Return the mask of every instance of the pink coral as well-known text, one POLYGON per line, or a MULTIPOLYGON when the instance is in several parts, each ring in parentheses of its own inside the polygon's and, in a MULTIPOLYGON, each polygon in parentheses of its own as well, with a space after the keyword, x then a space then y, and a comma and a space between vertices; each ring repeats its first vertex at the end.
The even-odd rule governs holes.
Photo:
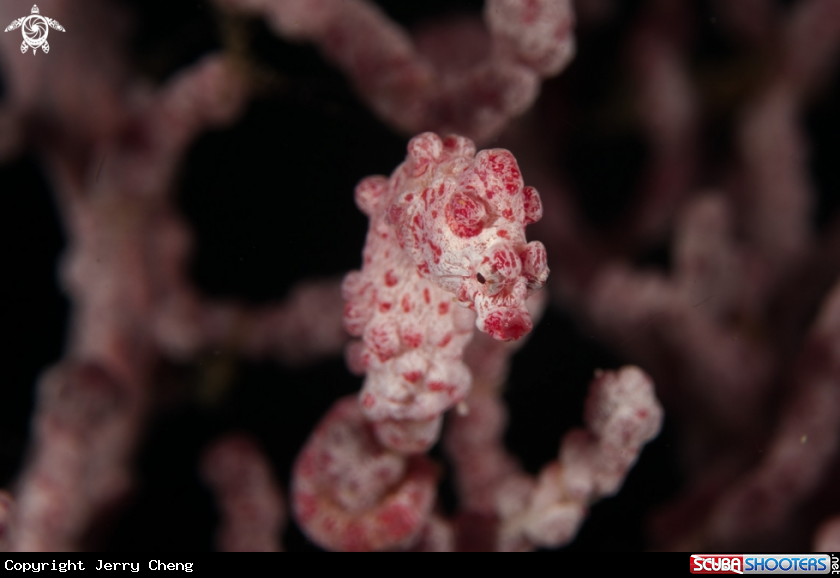
MULTIPOLYGON (((446 439, 447 450, 455 464, 458 488, 465 510, 475 515, 479 525, 494 527, 488 544, 481 545, 481 549, 522 550, 563 545, 573 539, 584 520, 590 504, 617 492, 640 453, 642 446, 658 434, 663 420, 663 410, 653 393, 653 381, 637 367, 627 366, 617 371, 597 371, 590 387, 585 410, 586 429, 575 429, 566 434, 561 445, 558 459, 544 466, 536 479, 525 474, 500 443, 507 417, 506 410, 494 391, 502 382, 491 379, 469 397, 470 415, 454 417, 446 439)), ((460 532, 475 535, 480 534, 475 522, 466 517, 460 532)), ((498 354, 486 341, 480 349, 498 354)), ((474 359, 479 359, 480 350, 473 347, 474 359)))
POLYGON ((280 534, 286 518, 285 504, 280 490, 271 472, 271 466, 255 442, 245 435, 232 434, 217 441, 205 452, 202 462, 202 473, 206 482, 215 493, 220 506, 223 522, 217 536, 218 548, 223 551, 258 551, 273 552, 282 550, 280 534))
POLYGON ((388 18, 376 5, 360 0, 215 0, 219 5, 230 10, 264 15, 278 35, 289 40, 310 42, 319 47, 324 56, 347 74, 363 97, 386 122, 412 134, 424 130, 461 133, 483 143, 497 135, 511 119, 524 113, 538 96, 541 78, 554 76, 569 64, 575 52, 573 7, 570 0, 488 0, 484 10, 485 26, 473 18, 437 22, 419 32, 415 38, 388 18))

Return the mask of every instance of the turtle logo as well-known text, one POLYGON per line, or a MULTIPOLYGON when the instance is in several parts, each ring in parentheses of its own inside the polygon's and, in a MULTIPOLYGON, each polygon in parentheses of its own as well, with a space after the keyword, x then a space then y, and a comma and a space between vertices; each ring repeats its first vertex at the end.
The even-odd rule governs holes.
POLYGON ((17 29, 22 26, 23 42, 21 45, 21 52, 25 53, 30 46, 34 55, 40 46, 45 54, 49 52, 49 45, 47 41, 48 32, 48 28, 51 27, 59 31, 64 32, 65 30, 57 21, 40 15, 37 5, 33 5, 31 15, 17 19, 10 24, 5 30, 5 32, 17 29))

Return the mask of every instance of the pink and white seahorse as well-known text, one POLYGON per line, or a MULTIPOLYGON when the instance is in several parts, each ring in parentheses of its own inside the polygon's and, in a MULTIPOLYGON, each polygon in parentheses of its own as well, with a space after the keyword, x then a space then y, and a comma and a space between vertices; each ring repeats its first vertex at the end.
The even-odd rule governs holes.
POLYGON ((351 367, 367 373, 360 401, 365 414, 373 423, 380 442, 399 452, 423 452, 438 438, 442 414, 465 398, 472 380, 462 359, 464 348, 471 339, 473 325, 499 340, 517 340, 533 328, 525 303, 527 297, 542 287, 548 276, 545 247, 538 241, 527 243, 524 228, 542 217, 542 207, 537 191, 525 186, 513 154, 500 148, 476 152, 472 140, 452 135, 442 140, 434 133, 423 133, 410 140, 407 159, 389 177, 375 176, 361 180, 354 193, 358 207, 371 218, 360 271, 348 273, 342 289, 346 303, 344 319, 348 332, 362 339, 349 347, 348 356, 351 367))

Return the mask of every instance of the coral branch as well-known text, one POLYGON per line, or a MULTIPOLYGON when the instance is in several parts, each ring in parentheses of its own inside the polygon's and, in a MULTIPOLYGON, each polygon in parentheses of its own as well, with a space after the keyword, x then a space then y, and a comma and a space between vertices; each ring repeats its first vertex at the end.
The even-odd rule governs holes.
POLYGON ((202 461, 203 478, 215 493, 222 512, 222 524, 217 537, 220 551, 257 551, 270 552, 282 550, 280 536, 286 516, 282 495, 272 474, 270 465, 254 442, 245 436, 230 435, 214 443, 206 452, 202 461))
POLYGON ((13 520, 15 503, 13 498, 8 492, 0 491, 0 551, 5 552, 9 551, 12 540, 13 528, 13 520))
POLYGON ((578 429, 566 434, 561 445, 559 461, 543 468, 535 484, 529 488, 522 480, 511 480, 512 488, 503 488, 497 506, 501 520, 500 543, 503 549, 522 548, 521 541, 535 545, 554 547, 567 543, 574 537, 584 518, 588 505, 601 498, 613 495, 619 490, 629 470, 636 461, 643 445, 658 435, 664 413, 653 392, 653 383, 647 375, 636 367, 625 367, 617 372, 598 372, 590 387, 585 410, 586 430, 578 429))
POLYGON ((221 348, 249 358, 272 358, 288 366, 298 366, 339 354, 349 339, 341 322, 343 309, 339 279, 303 282, 293 288, 285 301, 262 307, 247 307, 231 302, 218 302, 204 299, 185 284, 169 293, 155 312, 154 331, 158 344, 165 353, 176 359, 188 359, 199 352, 221 348))
POLYGON ((540 78, 557 75, 574 56, 575 45, 572 33, 574 17, 570 0, 489 0, 483 14, 489 30, 477 30, 473 21, 462 20, 428 28, 420 34, 416 45, 409 35, 372 4, 364 0, 215 0, 224 8, 263 15, 278 35, 290 40, 316 43, 327 59, 345 72, 371 107, 387 122, 402 131, 412 134, 427 130, 445 134, 451 132, 466 135, 479 142, 486 142, 501 131, 510 119, 521 114, 532 105, 538 94, 540 78))
POLYGON ((819 314, 805 347, 794 379, 797 386, 787 401, 778 428, 769 442, 765 457, 758 466, 730 488, 721 498, 712 512, 700 538, 702 546, 714 548, 721 544, 738 544, 780 531, 792 518, 798 505, 815 490, 829 470, 840 446, 840 383, 837 378, 840 364, 840 287, 839 283, 833 289, 819 314))
POLYGON ((467 511, 479 516, 476 520, 461 528, 461 532, 476 536, 479 530, 473 524, 495 524, 497 529, 491 543, 482 547, 505 550, 528 550, 537 546, 556 547, 572 540, 585 518, 589 504, 617 492, 644 445, 658 434, 664 414, 653 392, 653 385, 648 376, 636 367, 626 367, 616 372, 599 372, 591 385, 585 411, 587 429, 573 430, 564 436, 558 461, 545 466, 536 480, 524 474, 501 447, 507 415, 498 397, 487 392, 477 392, 469 398, 470 414, 454 418, 447 439, 447 448, 458 467, 457 477, 461 496, 467 511))
POLYGON ((756 425, 744 422, 744 415, 756 416, 771 365, 768 352, 758 343, 743 339, 728 321, 738 314, 748 314, 762 296, 761 289, 764 275, 760 265, 734 240, 730 229, 731 209, 721 196, 710 196, 697 199, 685 209, 675 240, 674 271, 670 280, 655 272, 637 272, 618 264, 604 267, 593 282, 588 304, 590 318, 599 331, 654 371, 658 371, 679 383, 683 399, 668 400, 687 410, 701 404, 706 415, 714 415, 718 428, 748 429, 756 425))
POLYGON ((818 530, 814 538, 813 551, 818 552, 837 552, 840 547, 840 518, 835 517, 822 525, 818 530))
POLYGON ((178 220, 162 200, 187 140, 206 123, 227 122, 240 106, 243 92, 223 59, 211 58, 173 81, 159 97, 147 99, 138 116, 123 129, 145 131, 138 140, 118 138, 99 145, 112 157, 107 169, 80 168, 77 156, 57 148, 51 154, 56 167, 71 244, 62 267, 63 282, 76 307, 67 360, 46 374, 39 387, 39 405, 35 419, 36 441, 29 463, 18 484, 13 548, 21 550, 70 550, 80 548, 92 522, 130 489, 129 462, 148 402, 147 386, 157 355, 147 322, 166 286, 180 282, 171 263, 180 260, 187 242, 178 220))
POLYGON ((131 476, 129 462, 143 413, 143 396, 138 389, 121 382, 102 367, 91 363, 67 363, 49 371, 42 379, 35 425, 35 441, 29 464, 19 482, 13 513, 12 549, 19 551, 67 551, 82 548, 92 520, 121 499, 130 487, 131 476))

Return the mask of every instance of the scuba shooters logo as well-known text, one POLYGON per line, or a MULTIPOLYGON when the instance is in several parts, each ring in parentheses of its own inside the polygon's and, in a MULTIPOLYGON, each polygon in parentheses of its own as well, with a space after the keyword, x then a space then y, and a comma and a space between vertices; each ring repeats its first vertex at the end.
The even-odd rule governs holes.
POLYGON ((690 561, 690 570, 692 574, 787 574, 792 575, 840 573, 836 568, 838 557, 832 554, 776 554, 771 555, 757 554, 692 554, 690 561))

